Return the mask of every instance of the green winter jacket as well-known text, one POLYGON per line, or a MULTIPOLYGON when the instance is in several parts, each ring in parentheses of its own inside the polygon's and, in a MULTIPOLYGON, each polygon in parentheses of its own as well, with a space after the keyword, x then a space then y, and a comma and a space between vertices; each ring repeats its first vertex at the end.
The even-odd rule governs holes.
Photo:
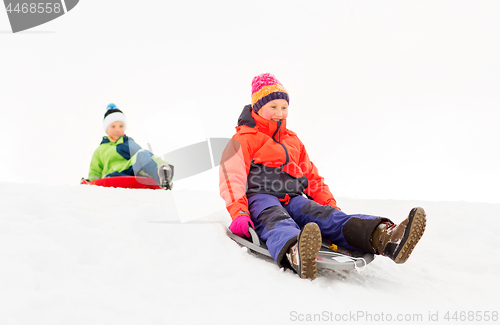
MULTIPOLYGON (((88 179, 91 181, 104 177, 108 174, 115 172, 121 172, 130 168, 135 162, 136 154, 141 148, 133 139, 125 135, 121 137, 115 142, 110 141, 108 137, 104 136, 100 146, 95 151, 92 158, 90 166, 88 179)), ((166 163, 158 157, 153 155, 152 159, 158 164, 166 163)), ((141 172, 142 176, 148 176, 143 172, 141 172)))

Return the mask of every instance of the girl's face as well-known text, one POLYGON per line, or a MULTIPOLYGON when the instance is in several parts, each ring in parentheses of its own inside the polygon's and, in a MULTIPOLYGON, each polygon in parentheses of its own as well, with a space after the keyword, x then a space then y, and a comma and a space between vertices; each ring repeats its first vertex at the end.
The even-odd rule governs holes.
POLYGON ((277 99, 269 102, 265 105, 258 111, 258 115, 262 116, 265 119, 274 121, 278 121, 285 120, 288 115, 288 102, 284 99, 277 99))
POLYGON ((115 121, 108 126, 107 131, 106 131, 110 139, 114 142, 124 135, 125 130, 125 126, 123 122, 119 121, 115 121))

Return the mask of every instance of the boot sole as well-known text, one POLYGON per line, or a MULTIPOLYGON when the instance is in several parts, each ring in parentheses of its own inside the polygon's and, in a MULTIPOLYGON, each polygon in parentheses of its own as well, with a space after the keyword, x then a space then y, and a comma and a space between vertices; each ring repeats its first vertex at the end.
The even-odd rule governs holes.
POLYGON ((406 262, 416 245, 421 238, 425 230, 426 224, 426 216, 425 212, 422 208, 418 207, 413 209, 410 213, 409 224, 408 222, 407 228, 403 237, 400 243, 400 247, 398 249, 395 253, 396 257, 394 260, 396 264, 401 264, 406 262))
POLYGON ((300 234, 298 245, 299 254, 300 258, 300 269, 299 274, 301 278, 306 279, 314 280, 317 275, 317 266, 316 259, 318 254, 321 247, 322 240, 321 233, 319 227, 316 223, 308 223, 303 229, 300 234))
POLYGON ((167 190, 170 189, 170 186, 169 186, 167 181, 168 177, 168 172, 166 169, 162 168, 161 168, 158 173, 159 174, 160 184, 159 184, 162 188, 167 190))

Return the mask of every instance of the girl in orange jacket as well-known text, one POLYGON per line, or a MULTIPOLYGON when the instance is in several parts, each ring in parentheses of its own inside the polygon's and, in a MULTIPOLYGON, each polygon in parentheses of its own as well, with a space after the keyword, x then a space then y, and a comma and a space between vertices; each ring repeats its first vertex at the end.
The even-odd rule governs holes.
POLYGON ((252 82, 252 104, 245 106, 238 120, 237 131, 225 149, 220 166, 220 189, 221 195, 233 220, 230 226, 231 231, 240 236, 249 236, 248 227, 254 228, 261 239, 265 241, 271 255, 280 266, 291 267, 303 278, 315 279, 317 273, 316 258, 323 238, 339 246, 354 250, 366 251, 387 256, 399 263, 405 262, 423 233, 426 221, 425 213, 422 208, 414 208, 403 222, 396 225, 386 218, 360 214, 348 215, 340 210, 331 192, 308 155, 304 145, 293 131, 286 129, 286 120, 288 116, 289 96, 285 88, 272 74, 266 73, 255 77, 252 82))

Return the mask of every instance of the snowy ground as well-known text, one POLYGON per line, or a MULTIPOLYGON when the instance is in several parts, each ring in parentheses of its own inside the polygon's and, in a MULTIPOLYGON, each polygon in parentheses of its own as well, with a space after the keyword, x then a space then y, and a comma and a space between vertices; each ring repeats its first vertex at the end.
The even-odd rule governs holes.
POLYGON ((195 192, 112 189, 89 186, 32 186, 2 182, 0 189, 0 324, 196 324, 207 323, 270 324, 311 323, 308 317, 315 317, 319 323, 341 323, 334 318, 341 317, 354 323, 380 323, 381 317, 395 321, 397 317, 425 324, 437 312, 441 323, 446 312, 499 311, 498 300, 495 296, 499 290, 499 264, 495 248, 500 236, 497 220, 500 213, 500 205, 471 203, 353 200, 337 198, 344 211, 384 215, 398 221, 405 217, 412 206, 421 205, 427 210, 428 223, 425 235, 406 264, 398 266, 381 256, 359 273, 355 271, 345 272, 321 271, 315 281, 302 280, 290 271, 283 272, 274 264, 244 251, 225 235, 224 227, 230 219, 222 209, 207 216, 181 223, 182 213, 194 207, 179 202, 175 197, 194 197, 199 206, 209 199, 195 192))

